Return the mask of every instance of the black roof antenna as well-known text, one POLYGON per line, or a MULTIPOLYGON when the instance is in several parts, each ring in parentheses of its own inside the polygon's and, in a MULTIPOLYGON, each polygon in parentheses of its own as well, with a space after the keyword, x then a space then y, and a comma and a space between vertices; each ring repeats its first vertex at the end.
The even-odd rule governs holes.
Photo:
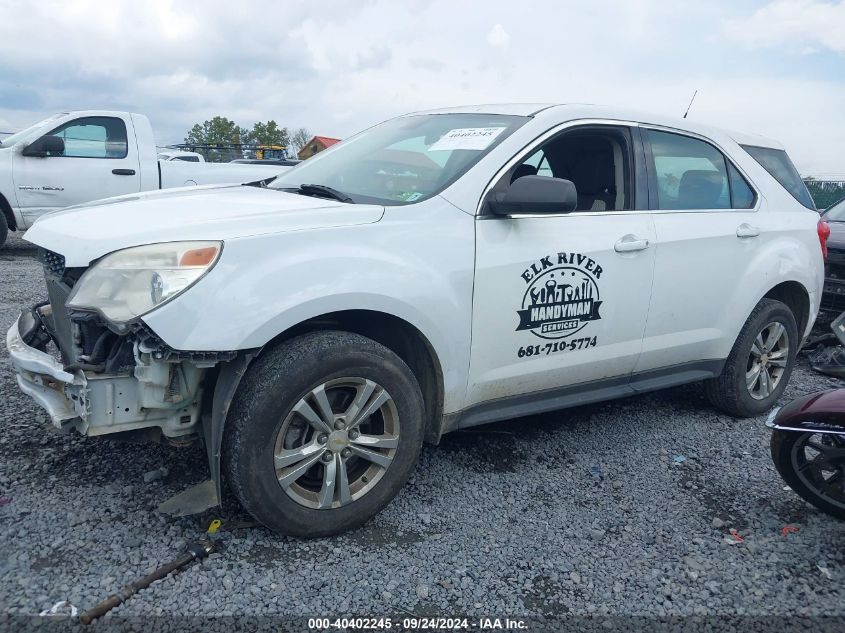
POLYGON ((686 119, 690 109, 697 94, 697 89, 696 89, 683 116, 684 119, 686 119))

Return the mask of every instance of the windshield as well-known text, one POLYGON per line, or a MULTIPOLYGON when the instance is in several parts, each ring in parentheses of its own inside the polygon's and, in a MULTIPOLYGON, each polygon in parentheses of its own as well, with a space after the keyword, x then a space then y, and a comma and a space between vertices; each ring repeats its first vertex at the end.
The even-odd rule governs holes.
POLYGON ((21 140, 26 138, 30 133, 54 120, 64 116, 68 113, 57 113, 27 128, 1 140, 0 143, 7 147, 11 147, 21 140))
POLYGON ((831 206, 824 214, 824 219, 830 221, 841 222, 845 222, 845 197, 843 199, 831 206))
POLYGON ((421 201, 442 191, 464 173, 495 146, 526 121, 528 117, 481 114, 433 114, 403 117, 391 120, 369 129, 300 164, 276 178, 268 187, 283 190, 297 190, 303 185, 317 185, 330 188, 345 195, 351 202, 399 205, 421 201))

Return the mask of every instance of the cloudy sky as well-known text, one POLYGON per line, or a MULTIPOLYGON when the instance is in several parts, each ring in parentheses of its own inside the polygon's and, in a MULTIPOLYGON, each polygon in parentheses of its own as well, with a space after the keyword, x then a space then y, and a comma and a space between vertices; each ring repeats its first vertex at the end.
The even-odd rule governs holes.
POLYGON ((681 116, 695 88, 699 90, 690 119, 775 137, 785 143, 803 174, 845 176, 845 0, 716 0, 470 1, 441 0, 297 1, 78 0, 0 0, 0 132, 18 129, 54 111, 85 108, 133 110, 150 116, 159 144, 180 142, 191 124, 221 114, 245 126, 271 118, 288 127, 306 126, 314 133, 341 137, 402 112, 457 104, 503 102, 585 102, 621 105, 681 116))

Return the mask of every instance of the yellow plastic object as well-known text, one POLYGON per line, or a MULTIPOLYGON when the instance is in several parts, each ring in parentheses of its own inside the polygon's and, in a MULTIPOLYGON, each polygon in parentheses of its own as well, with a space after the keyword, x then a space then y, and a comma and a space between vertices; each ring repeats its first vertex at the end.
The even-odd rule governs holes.
POLYGON ((208 534, 214 534, 218 531, 222 524, 222 520, 216 519, 209 524, 207 531, 208 534))

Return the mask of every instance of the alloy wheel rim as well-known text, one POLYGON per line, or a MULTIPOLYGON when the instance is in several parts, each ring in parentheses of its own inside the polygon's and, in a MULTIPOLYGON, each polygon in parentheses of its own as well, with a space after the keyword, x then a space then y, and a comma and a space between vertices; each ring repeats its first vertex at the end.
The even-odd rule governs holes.
POLYGON ((751 397, 758 400, 762 400, 768 397, 776 390, 782 379, 787 367, 789 352, 789 337, 785 326, 777 321, 769 323, 759 332, 751 346, 746 368, 746 386, 751 397))
POLYGON ((361 498, 375 487, 390 467, 398 446, 400 429, 398 412, 394 401, 387 391, 374 381, 360 377, 344 377, 323 382, 301 397, 280 425, 274 441, 274 470, 280 486, 296 503, 309 508, 324 510, 342 507, 361 498))
POLYGON ((791 453, 792 467, 800 480, 819 497, 845 510, 845 435, 806 433, 794 444, 791 453))

